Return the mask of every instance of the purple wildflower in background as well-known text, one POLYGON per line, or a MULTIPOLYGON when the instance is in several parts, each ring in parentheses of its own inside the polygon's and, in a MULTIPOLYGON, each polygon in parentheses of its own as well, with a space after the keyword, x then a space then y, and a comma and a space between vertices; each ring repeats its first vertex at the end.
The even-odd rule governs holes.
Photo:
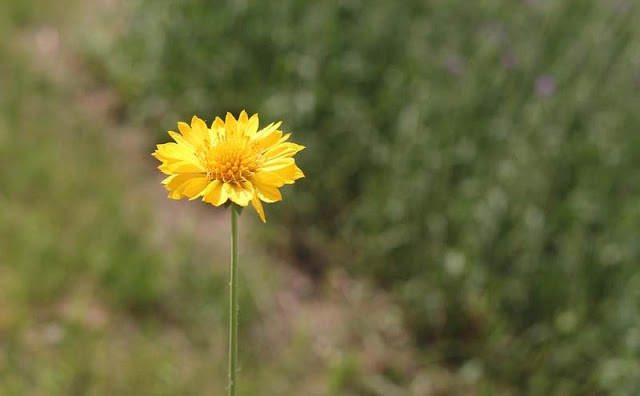
POLYGON ((546 74, 538 77, 535 83, 535 92, 536 96, 541 97, 550 97, 555 93, 557 86, 555 78, 550 75, 546 74))

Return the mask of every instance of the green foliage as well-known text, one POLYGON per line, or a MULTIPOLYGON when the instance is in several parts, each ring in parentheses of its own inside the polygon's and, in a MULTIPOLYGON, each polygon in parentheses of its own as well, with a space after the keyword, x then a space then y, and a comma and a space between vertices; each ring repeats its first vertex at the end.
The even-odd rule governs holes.
POLYGON ((456 368, 470 361, 480 362, 486 383, 505 384, 533 395, 632 394, 637 391, 640 353, 640 281, 636 265, 640 258, 640 117, 639 74, 640 11, 634 2, 486 1, 350 1, 309 3, 290 0, 263 2, 151 1, 141 1, 128 35, 109 56, 107 69, 131 103, 131 113, 156 121, 160 129, 172 128, 176 119, 187 119, 194 113, 209 119, 225 111, 259 111, 264 122, 282 119, 299 142, 309 147, 299 158, 307 178, 285 191, 286 209, 268 217, 273 228, 279 217, 289 230, 294 244, 329 252, 330 261, 378 281, 402 304, 416 343, 456 368))

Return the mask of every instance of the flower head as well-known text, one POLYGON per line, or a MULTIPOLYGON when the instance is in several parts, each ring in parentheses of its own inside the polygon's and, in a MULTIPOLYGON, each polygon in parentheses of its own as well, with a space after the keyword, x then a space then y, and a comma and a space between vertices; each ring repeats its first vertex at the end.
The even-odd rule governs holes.
POLYGON ((290 134, 283 135, 282 131, 278 129, 282 122, 273 123, 258 131, 259 120, 257 113, 249 118, 246 112, 242 111, 238 119, 228 112, 224 121, 217 116, 209 128, 201 118, 194 116, 190 125, 183 122, 178 123, 179 134, 173 131, 168 132, 175 142, 156 145, 157 149, 152 155, 163 163, 157 168, 169 176, 162 182, 170 192, 168 197, 172 199, 188 198, 191 200, 199 198, 215 206, 220 206, 229 201, 246 208, 250 201, 264 223, 266 221, 261 201, 270 203, 280 201, 282 197, 278 188, 286 184, 293 184, 295 180, 304 177, 303 173, 296 165, 293 156, 305 147, 287 141, 290 134))

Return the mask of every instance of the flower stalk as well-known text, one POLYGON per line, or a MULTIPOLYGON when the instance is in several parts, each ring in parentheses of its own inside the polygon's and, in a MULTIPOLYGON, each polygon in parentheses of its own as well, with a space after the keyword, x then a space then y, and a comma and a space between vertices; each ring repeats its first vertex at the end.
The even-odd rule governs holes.
POLYGON ((237 224, 238 212, 232 205, 231 212, 231 259, 230 282, 230 289, 229 342, 229 396, 235 396, 237 364, 238 338, 238 312, 239 308, 237 300, 238 276, 238 248, 237 244, 238 240, 237 224))

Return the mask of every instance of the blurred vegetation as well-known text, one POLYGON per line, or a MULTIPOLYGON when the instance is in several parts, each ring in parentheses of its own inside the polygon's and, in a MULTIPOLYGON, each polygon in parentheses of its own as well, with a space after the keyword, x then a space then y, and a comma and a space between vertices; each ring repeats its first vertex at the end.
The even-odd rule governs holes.
POLYGON ((640 9, 633 1, 408 1, 400 2, 345 0, 312 4, 293 0, 266 2, 179 0, 92 2, 36 0, 0 1, 0 147, 0 371, 0 395, 164 394, 222 394, 226 376, 226 247, 216 236, 225 235, 212 211, 183 212, 179 203, 167 203, 154 175, 151 140, 166 142, 166 131, 195 113, 208 120, 227 111, 261 112, 262 124, 281 119, 297 141, 310 147, 298 156, 308 178, 284 190, 285 204, 267 206, 269 222, 261 235, 300 268, 323 280, 311 302, 299 300, 300 280, 247 248, 242 293, 242 395, 378 395, 433 394, 530 395, 631 395, 640 393, 640 244, 640 112, 640 9), (119 3, 111 29, 122 34, 115 42, 92 21, 103 3, 119 3), (113 114, 101 114, 95 93, 103 88, 96 80, 115 86, 120 99, 113 114), (411 333, 413 352, 406 352, 400 319, 411 333), (370 280, 393 296, 391 303, 365 284, 370 280), (335 278, 343 267, 360 280, 335 278), (82 46, 84 59, 64 51, 82 46))
MULTIPOLYGON (((303 265, 347 267, 353 274, 371 279, 393 293, 425 361, 478 373, 480 389, 502 389, 509 394, 554 395, 637 394, 640 390, 640 243, 640 23, 640 9, 634 1, 417 1, 349 0, 311 3, 289 0, 265 2, 181 0, 136 1, 127 32, 115 46, 95 50, 96 66, 112 80, 127 102, 128 115, 156 126, 160 132, 195 114, 209 119, 226 111, 259 111, 264 122, 282 119, 299 142, 309 147, 299 158, 308 179, 285 191, 286 211, 269 206, 270 229, 289 232, 288 246, 303 265)), ((167 140, 159 131, 158 142, 167 140)))
MULTIPOLYGON (((65 2, 63 8, 55 1, 0 1, 0 155, 0 310, 0 394, 10 396, 35 395, 180 395, 223 394, 226 381, 227 249, 226 243, 199 243, 194 228, 187 217, 171 222, 157 220, 171 210, 152 212, 154 196, 165 202, 162 189, 147 189, 149 184, 156 186, 156 180, 146 181, 141 176, 149 177, 133 149, 119 142, 123 128, 100 116, 99 89, 74 53, 68 51, 78 37, 71 27, 82 14, 79 2, 65 2)), ((267 391, 289 383, 292 370, 281 369, 304 353, 304 343, 283 350, 293 356, 275 357, 267 369, 253 367, 256 354, 265 358, 264 344, 248 344, 243 352, 244 369, 253 374, 241 394, 256 394, 251 383, 262 384, 267 391), (261 380, 266 370, 269 381, 261 380)), ((252 323, 258 316, 255 299, 264 287, 276 287, 278 283, 262 272, 256 259, 255 275, 249 275, 241 287, 243 325, 252 323), (247 284, 255 284, 250 294, 247 284)), ((210 216, 199 214, 200 220, 215 225, 210 216)))

